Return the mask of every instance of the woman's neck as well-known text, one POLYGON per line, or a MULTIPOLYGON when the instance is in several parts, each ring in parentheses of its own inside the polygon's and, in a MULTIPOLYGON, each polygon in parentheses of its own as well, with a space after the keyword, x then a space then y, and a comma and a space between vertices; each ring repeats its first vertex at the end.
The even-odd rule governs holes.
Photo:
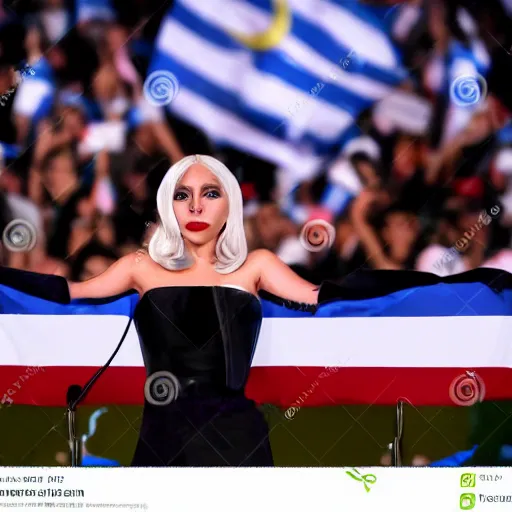
POLYGON ((215 250, 217 241, 213 240, 203 245, 196 245, 189 242, 185 240, 185 246, 187 251, 197 264, 213 264, 216 259, 216 255, 215 250))

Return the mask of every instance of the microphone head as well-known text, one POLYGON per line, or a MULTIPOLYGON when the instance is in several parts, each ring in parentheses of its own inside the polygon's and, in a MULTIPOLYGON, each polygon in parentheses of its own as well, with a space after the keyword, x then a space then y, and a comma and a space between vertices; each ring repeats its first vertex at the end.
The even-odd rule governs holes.
POLYGON ((68 405, 69 405, 75 402, 79 398, 82 391, 82 387, 78 385, 70 385, 67 392, 66 398, 68 405))

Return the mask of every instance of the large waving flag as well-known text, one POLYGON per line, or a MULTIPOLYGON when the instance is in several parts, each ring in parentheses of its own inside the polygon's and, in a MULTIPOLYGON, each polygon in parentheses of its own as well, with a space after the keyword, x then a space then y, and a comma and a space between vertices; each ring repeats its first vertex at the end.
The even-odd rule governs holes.
POLYGON ((354 121, 361 112, 386 96, 407 77, 400 60, 384 27, 371 11, 358 3, 335 0, 177 0, 162 22, 146 84, 146 93, 152 95, 152 83, 156 97, 166 73, 172 73, 176 79, 173 86, 175 95, 168 107, 174 114, 201 129, 219 146, 230 146, 264 159, 304 176, 313 174, 328 157, 334 156, 346 143, 359 134, 354 121))
MULTIPOLYGON (((445 278, 419 272, 383 271, 361 272, 339 285, 323 284, 321 304, 315 314, 282 307, 275 299, 261 301, 264 319, 245 394, 260 403, 271 403, 284 407, 320 406, 342 404, 395 404, 399 399, 416 405, 466 405, 481 400, 512 399, 512 275, 495 269, 479 269, 445 278)), ((67 390, 73 385, 83 386, 107 361, 114 352, 138 301, 138 295, 130 294, 105 300, 81 300, 65 305, 35 297, 12 288, 0 272, 0 305, 0 404, 27 404, 45 406, 65 406, 67 390)), ((92 386, 84 404, 142 404, 146 376, 136 332, 132 326, 110 366, 92 386)))

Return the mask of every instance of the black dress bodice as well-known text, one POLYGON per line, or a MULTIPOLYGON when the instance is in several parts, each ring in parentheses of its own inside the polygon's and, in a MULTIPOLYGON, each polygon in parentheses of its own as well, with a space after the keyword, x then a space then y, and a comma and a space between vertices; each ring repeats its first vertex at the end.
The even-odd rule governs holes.
POLYGON ((141 299, 134 314, 134 321, 139 337, 145 365, 148 377, 157 372, 171 372, 184 387, 190 382, 206 383, 210 390, 220 393, 244 390, 262 321, 261 303, 255 296, 244 290, 228 286, 202 287, 161 287, 150 290, 141 299))
POLYGON ((150 290, 140 300, 134 315, 134 321, 139 337, 148 379, 145 388, 145 403, 139 439, 132 463, 136 466, 271 466, 273 462, 265 419, 254 402, 245 397, 244 391, 262 321, 262 309, 258 298, 244 290, 225 286, 209 287, 161 287, 150 290), (169 379, 151 390, 150 381, 156 383, 165 375, 170 376, 177 385, 169 391, 169 379))

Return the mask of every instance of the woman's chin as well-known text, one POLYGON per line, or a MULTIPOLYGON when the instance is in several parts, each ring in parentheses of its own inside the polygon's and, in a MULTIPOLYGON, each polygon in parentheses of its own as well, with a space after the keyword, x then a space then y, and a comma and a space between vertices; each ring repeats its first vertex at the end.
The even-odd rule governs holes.
POLYGON ((209 234, 203 232, 199 233, 188 232, 183 234, 184 240, 190 244, 196 246, 202 246, 207 244, 213 240, 213 237, 209 234))

